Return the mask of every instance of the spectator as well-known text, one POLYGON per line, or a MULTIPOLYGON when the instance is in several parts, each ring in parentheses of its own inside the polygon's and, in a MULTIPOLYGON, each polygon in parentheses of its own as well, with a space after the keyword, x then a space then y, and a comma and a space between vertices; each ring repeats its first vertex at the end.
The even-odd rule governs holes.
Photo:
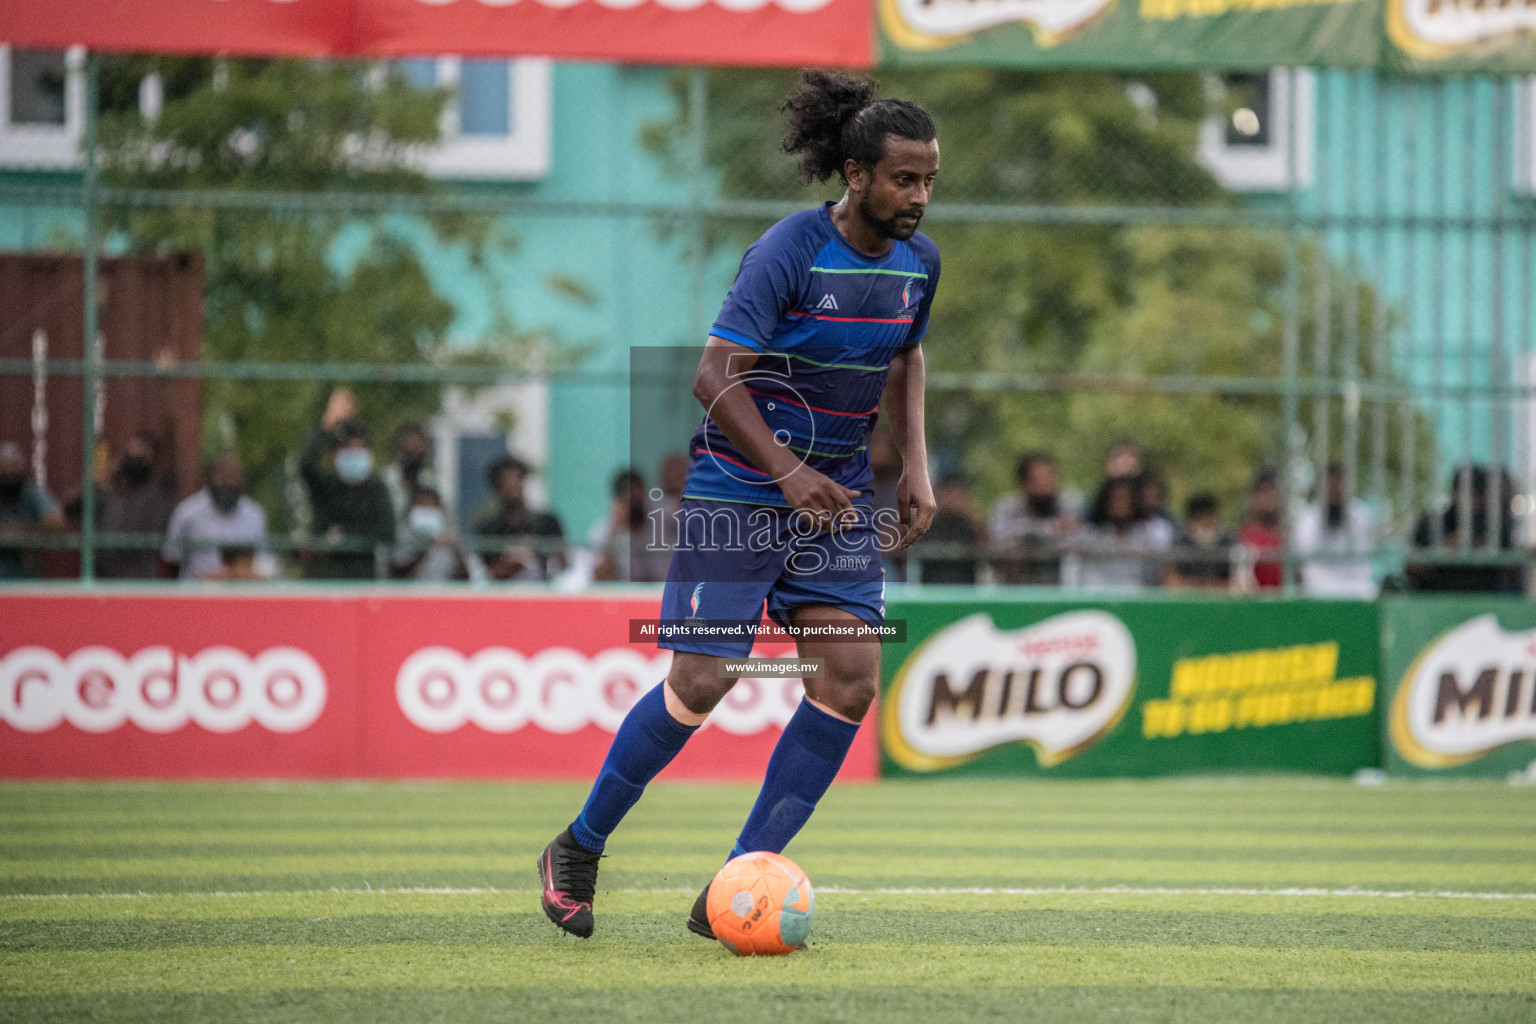
POLYGON ((1191 497, 1187 503, 1185 525, 1178 538, 1179 560, 1169 565, 1165 574, 1164 585, 1177 588, 1224 590, 1230 587, 1232 573, 1231 554, 1234 538, 1221 525, 1218 500, 1210 493, 1201 493, 1191 497))
POLYGON ((1139 482, 1137 477, 1114 477, 1105 481, 1094 501, 1086 527, 1073 545, 1080 558, 1079 582, 1085 587, 1124 589, 1154 585, 1162 579, 1160 552, 1169 548, 1171 539, 1153 527, 1142 517, 1139 506, 1139 482))
POLYGON ((387 486, 376 473, 366 431, 352 418, 357 410, 354 396, 344 387, 333 392, 319 426, 306 443, 300 455, 300 470, 313 511, 313 532, 322 549, 309 554, 304 575, 312 579, 374 579, 380 575, 382 549, 396 541, 396 521, 387 486), (330 449, 334 449, 333 467, 328 469, 322 461, 330 449))
POLYGON ((962 472, 951 472, 941 478, 936 489, 937 510, 929 530, 917 546, 922 584, 974 584, 978 582, 979 553, 986 545, 986 528, 975 511, 968 478, 962 472), (936 548, 949 550, 931 555, 926 552, 936 548))
POLYGON ((439 582, 468 580, 475 574, 472 560, 455 534, 439 493, 431 487, 414 486, 405 518, 406 534, 392 558, 392 574, 395 578, 439 582))
MULTIPOLYGON (((1497 544, 1491 543, 1491 517, 1487 497, 1490 470, 1481 466, 1463 465, 1454 472, 1451 483, 1452 505, 1441 514, 1441 546, 1450 549, 1460 548, 1464 541, 1470 550, 1487 552, 1491 549, 1507 552, 1515 547, 1517 525, 1509 510, 1514 487, 1507 473, 1500 471, 1499 496, 1503 511, 1499 518, 1497 544), (1471 493, 1470 533, 1463 539, 1461 494, 1468 485, 1471 493)), ((1422 591, 1514 593, 1522 592, 1521 570, 1518 566, 1447 562, 1426 563, 1410 561, 1405 570, 1413 589, 1422 591)), ((1414 548, 1427 549, 1434 546, 1433 521, 1427 512, 1417 524, 1413 540, 1414 548)))
POLYGON ((1341 466, 1332 463, 1327 469, 1321 498, 1302 510, 1294 526, 1292 536, 1293 545, 1303 560, 1300 566, 1300 580, 1304 594, 1316 597, 1373 599, 1377 593, 1370 560, 1374 537, 1371 513, 1364 503, 1346 496, 1344 472, 1341 466))
POLYGON ((611 486, 611 500, 608 515, 594 524, 588 536, 588 546, 597 559, 592 578, 599 581, 665 582, 670 561, 670 551, 654 542, 658 540, 661 505, 654 505, 655 519, 648 515, 654 507, 647 502, 645 482, 640 474, 630 469, 623 469, 614 476, 611 486))
POLYGON ((475 520, 475 534, 480 538, 506 538, 506 546, 498 553, 486 558, 488 573, 495 580, 549 580, 565 567, 564 532, 558 519, 549 512, 530 509, 524 501, 526 481, 529 471, 527 464, 511 455, 494 462, 488 471, 488 480, 494 496, 494 505, 475 520))
POLYGON ((106 579, 154 579, 161 576, 158 550, 177 502, 177 485, 174 478, 160 470, 161 445, 151 433, 139 432, 128 441, 115 469, 105 481, 98 481, 95 514, 96 529, 106 534, 155 535, 155 544, 135 547, 132 538, 102 545, 97 558, 97 576, 106 579))
POLYGON ((1028 452, 1019 459, 1015 471, 1016 490, 1000 497, 993 506, 990 531, 993 545, 1001 555, 996 564, 999 582, 1014 584, 1059 585, 1061 581, 1061 544, 1078 526, 1076 515, 1064 508, 1059 489, 1056 461, 1044 452, 1028 452))
POLYGON ((44 489, 28 478, 26 459, 22 447, 14 442, 0 442, 0 580, 32 579, 40 578, 40 551, 20 546, 5 546, 41 534, 62 532, 65 528, 62 511, 44 489))
POLYGON ((659 476, 660 489, 650 495, 657 500, 652 513, 660 517, 660 539, 663 546, 670 550, 676 543, 678 518, 686 485, 689 462, 687 454, 678 452, 668 456, 660 463, 659 476))
POLYGON ((1239 534, 1239 542, 1253 564, 1253 580, 1260 589, 1272 589, 1281 587, 1283 582, 1283 566, 1279 560, 1260 560, 1263 553, 1280 551, 1284 545, 1284 536, 1282 528, 1282 497, 1276 474, 1268 469, 1257 474, 1250 489, 1248 514, 1239 534))
POLYGON ((1178 529, 1168 511, 1168 492, 1166 482, 1162 476, 1154 470, 1146 469, 1138 477, 1138 504, 1143 519, 1159 534, 1167 537, 1170 545, 1178 534, 1178 529))
POLYGON ((385 469, 383 480, 388 489, 397 520, 404 531, 403 537, 409 532, 405 522, 406 515, 414 503, 414 493, 418 487, 438 488, 437 478, 431 463, 431 443, 429 435, 418 423, 407 421, 396 428, 393 439, 394 459, 385 469))
POLYGON ((233 452, 224 452, 212 459, 206 473, 206 486, 180 502, 171 515, 161 556, 181 580, 271 578, 276 567, 266 549, 267 524, 265 510, 245 492, 245 478, 240 458, 233 452))
POLYGON ((1123 439, 1112 444, 1106 456, 1105 471, 1105 479, 1110 480, 1122 477, 1139 477, 1145 470, 1145 449, 1138 441, 1123 439))

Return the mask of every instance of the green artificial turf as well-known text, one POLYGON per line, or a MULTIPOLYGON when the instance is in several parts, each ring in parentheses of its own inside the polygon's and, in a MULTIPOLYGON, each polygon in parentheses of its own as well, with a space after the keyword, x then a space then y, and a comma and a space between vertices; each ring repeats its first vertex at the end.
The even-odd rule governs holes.
POLYGON ((560 934, 540 913, 532 860, 580 803, 582 787, 556 784, 0 784, 0 1021, 567 1021, 871 1021, 1348 1021, 1536 1022, 1536 791, 1491 783, 1355 785, 1312 778, 1109 782, 969 781, 838 787, 789 850, 819 888, 810 948, 784 959, 741 960, 682 929, 694 895, 721 861, 754 795, 751 787, 655 786, 612 841, 600 877, 597 936, 584 942, 560 934))

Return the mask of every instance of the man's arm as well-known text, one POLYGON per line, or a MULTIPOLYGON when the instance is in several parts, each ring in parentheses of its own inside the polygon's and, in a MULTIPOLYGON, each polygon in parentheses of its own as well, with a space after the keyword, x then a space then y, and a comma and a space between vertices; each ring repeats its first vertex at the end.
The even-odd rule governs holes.
POLYGON ((924 409, 925 387, 925 365, 921 346, 913 344, 900 351, 893 359, 881 403, 890 421, 894 440, 903 457, 903 473, 899 483, 897 496, 900 531, 899 549, 906 549, 923 536, 931 526, 936 509, 927 464, 924 409))
POLYGON ((777 443, 746 388, 739 378, 754 365, 760 353, 713 335, 708 340, 696 374, 693 393, 711 418, 756 468, 770 475, 780 488, 791 507, 820 517, 825 513, 827 529, 835 529, 837 515, 851 508, 851 500, 860 493, 842 486, 805 464, 795 452, 777 443))

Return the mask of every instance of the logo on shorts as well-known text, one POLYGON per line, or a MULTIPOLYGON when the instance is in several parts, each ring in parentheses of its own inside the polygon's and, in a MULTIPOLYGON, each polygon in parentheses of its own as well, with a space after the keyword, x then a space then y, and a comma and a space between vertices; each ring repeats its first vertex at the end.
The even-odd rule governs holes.
POLYGON ((1391 713, 1390 733, 1394 747, 1405 760, 1424 768, 1442 768, 1468 763, 1503 745, 1522 740, 1536 740, 1536 630, 1513 632, 1502 629, 1493 613, 1473 618, 1441 636, 1417 657, 1400 682, 1391 713))
POLYGON ((685 621, 690 623, 703 621, 698 614, 701 596, 705 585, 704 583, 698 583, 693 591, 690 600, 691 615, 685 621))
POLYGON ((927 640, 898 671, 882 712, 882 732, 890 755, 900 766, 917 771, 933 771, 964 763, 995 747, 1022 740, 1034 748, 1040 767, 1051 767, 1085 750, 1109 732, 1121 719, 1135 687, 1136 653, 1132 634, 1116 616, 1095 609, 1065 613, 1017 630, 1000 631, 987 613, 977 613, 950 625, 927 640))

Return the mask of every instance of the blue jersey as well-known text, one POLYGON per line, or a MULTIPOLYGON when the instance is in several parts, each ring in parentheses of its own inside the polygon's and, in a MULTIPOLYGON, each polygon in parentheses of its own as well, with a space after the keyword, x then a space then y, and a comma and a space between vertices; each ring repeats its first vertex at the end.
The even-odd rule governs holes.
MULTIPOLYGON (((754 367, 736 379, 748 390, 770 431, 812 468, 868 498, 873 484, 866 448, 894 355, 923 338, 940 272, 938 249, 928 237, 918 232, 908 241, 896 241, 886 255, 874 259, 856 250, 831 222, 828 203, 781 220, 747 249, 734 284, 710 333, 761 354, 754 367)), ((780 487, 734 446, 708 414, 693 435, 685 497, 787 506, 780 487)))

